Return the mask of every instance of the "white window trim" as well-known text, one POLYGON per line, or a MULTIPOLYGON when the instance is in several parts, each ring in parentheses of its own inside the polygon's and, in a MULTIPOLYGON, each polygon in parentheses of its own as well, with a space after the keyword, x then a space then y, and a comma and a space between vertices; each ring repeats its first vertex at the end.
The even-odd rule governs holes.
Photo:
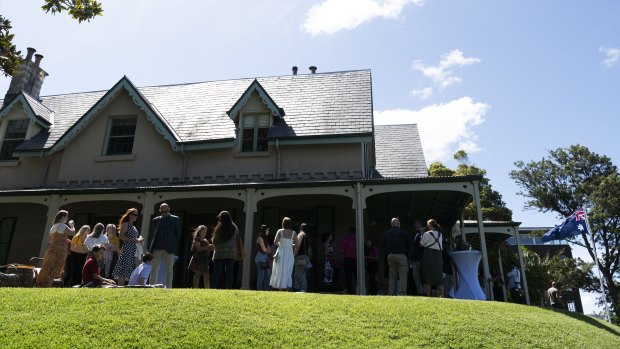
MULTIPOLYGON (((25 135, 24 140, 25 141, 31 138, 33 136, 31 135, 32 131, 34 122, 28 118, 13 117, 7 118, 3 120, 0 120, 0 151, 4 143, 6 132, 8 126, 11 121, 16 121, 25 120, 29 121, 26 131, 25 135)), ((0 160, 0 163, 4 163, 6 167, 7 166, 15 166, 19 165, 19 159, 12 159, 10 160, 0 160)))
MULTIPOLYGON (((138 119, 137 115, 125 115, 121 116, 110 116, 108 120, 103 145, 101 152, 101 156, 96 159, 102 159, 123 156, 133 155, 134 150, 132 145, 132 154, 107 154, 107 151, 111 135, 112 125, 115 120, 126 119, 136 119, 136 128, 134 131, 134 146, 135 144, 135 139, 138 126, 138 119)), ((96 160, 99 161, 105 161, 103 160, 96 160)))
POLYGON ((273 116, 267 111, 254 111, 250 112, 240 113, 238 125, 238 135, 239 143, 238 141, 237 152, 239 154, 268 154, 270 151, 259 151, 255 150, 257 147, 259 123, 255 122, 254 126, 253 147, 253 151, 243 151, 243 141, 244 121, 246 117, 254 117, 267 116, 269 119, 269 125, 266 127, 269 128, 273 125, 273 116))

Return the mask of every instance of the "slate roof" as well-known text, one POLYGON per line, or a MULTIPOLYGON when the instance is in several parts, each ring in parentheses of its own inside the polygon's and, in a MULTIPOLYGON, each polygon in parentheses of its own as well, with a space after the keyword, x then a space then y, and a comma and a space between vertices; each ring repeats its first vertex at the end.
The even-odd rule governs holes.
MULTIPOLYGON (((256 78, 272 99, 285 113, 284 119, 277 121, 270 131, 269 137, 341 136, 367 134, 372 134, 372 108, 371 75, 369 70, 324 73, 256 78)), ((235 137, 235 124, 226 113, 237 101, 255 79, 249 78, 163 86, 143 87, 138 89, 152 107, 157 110, 167 124, 171 126, 182 142, 195 142, 225 140, 235 137)), ((53 125, 19 146, 18 150, 29 150, 48 149, 108 91, 98 91, 41 97, 41 103, 31 98, 28 101, 36 112, 49 116, 53 111, 53 125)))
POLYGON ((27 93, 23 91, 21 91, 30 107, 36 116, 44 120, 49 124, 53 124, 53 111, 48 108, 35 99, 27 93))
POLYGON ((409 124, 407 125, 375 125, 375 147, 376 169, 380 176, 384 178, 403 178, 428 177, 428 170, 426 165, 418 129, 416 124, 409 124))

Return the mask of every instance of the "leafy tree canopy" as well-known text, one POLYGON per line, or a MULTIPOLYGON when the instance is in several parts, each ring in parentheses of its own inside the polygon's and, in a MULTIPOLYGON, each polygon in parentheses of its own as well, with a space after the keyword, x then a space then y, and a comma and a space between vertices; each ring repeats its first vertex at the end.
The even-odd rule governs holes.
MULTIPOLYGON (((483 177, 480 183, 480 190, 481 208, 483 220, 502 221, 512 221, 512 211, 507 208, 500 193, 492 189, 488 179, 483 177)), ((467 153, 463 150, 459 150, 454 155, 454 159, 459 162, 455 170, 450 169, 440 162, 434 162, 429 167, 429 176, 457 176, 478 175, 485 176, 487 172, 471 163, 467 153)), ((464 208, 464 219, 473 220, 477 220, 477 214, 475 205, 472 201, 464 208)))
MULTIPOLYGON (((67 12, 71 17, 79 22, 89 21, 95 17, 102 15, 103 10, 99 2, 92 0, 44 0, 44 4, 42 8, 45 12, 54 14, 58 13, 67 12)), ((18 51, 13 43, 14 35, 11 31, 12 25, 9 19, 0 14, 0 71, 6 76, 12 76, 19 65, 21 58, 21 51, 18 51)))
POLYGON ((620 285, 615 279, 620 277, 620 178, 618 170, 609 157, 591 152, 587 147, 579 145, 549 151, 549 155, 541 160, 527 163, 520 161, 515 162, 516 170, 511 171, 510 176, 522 188, 519 194, 528 198, 526 207, 537 209, 543 212, 555 212, 562 216, 568 216, 578 209, 584 207, 589 210, 588 214, 591 231, 589 236, 583 233, 580 240, 574 238, 568 239, 586 248, 594 261, 596 257, 595 250, 600 254, 600 271, 606 282, 608 300, 611 302, 616 321, 620 320, 620 285))

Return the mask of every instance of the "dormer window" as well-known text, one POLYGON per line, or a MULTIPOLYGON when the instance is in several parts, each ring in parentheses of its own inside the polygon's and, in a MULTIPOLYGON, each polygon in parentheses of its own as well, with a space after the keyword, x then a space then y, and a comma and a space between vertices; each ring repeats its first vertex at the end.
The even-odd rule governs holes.
POLYGON ((268 142, 267 137, 270 125, 271 125, 271 116, 268 114, 242 114, 240 136, 241 152, 266 152, 268 149, 268 142))
POLYGON ((11 161, 18 159, 12 155, 14 151, 25 139, 28 128, 29 122, 28 118, 21 120, 9 120, 4 137, 2 142, 2 146, 0 150, 0 161, 11 161))
POLYGON ((137 118, 128 118, 117 118, 111 119, 109 130, 109 135, 107 143, 105 155, 125 155, 132 154, 137 121, 137 118))

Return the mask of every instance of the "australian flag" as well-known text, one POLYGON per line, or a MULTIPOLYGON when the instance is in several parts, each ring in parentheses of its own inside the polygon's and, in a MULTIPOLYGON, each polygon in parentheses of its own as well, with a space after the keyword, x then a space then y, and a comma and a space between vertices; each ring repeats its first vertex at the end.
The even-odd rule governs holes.
POLYGON ((569 217, 561 224, 557 225, 542 236, 542 241, 547 242, 551 240, 560 240, 579 235, 582 233, 587 233, 588 229, 586 224, 585 213, 583 210, 578 210, 569 217))

